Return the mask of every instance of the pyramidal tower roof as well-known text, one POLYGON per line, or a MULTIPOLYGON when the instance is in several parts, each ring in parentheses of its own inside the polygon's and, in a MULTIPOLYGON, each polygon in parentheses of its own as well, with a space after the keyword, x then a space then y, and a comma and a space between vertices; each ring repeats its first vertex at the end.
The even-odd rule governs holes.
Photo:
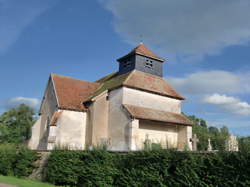
POLYGON ((132 55, 134 54, 138 54, 144 56, 152 58, 157 60, 163 62, 166 60, 164 59, 159 57, 145 46, 143 43, 140 43, 140 44, 127 54, 124 56, 116 60, 118 61, 122 60, 122 59, 132 55))

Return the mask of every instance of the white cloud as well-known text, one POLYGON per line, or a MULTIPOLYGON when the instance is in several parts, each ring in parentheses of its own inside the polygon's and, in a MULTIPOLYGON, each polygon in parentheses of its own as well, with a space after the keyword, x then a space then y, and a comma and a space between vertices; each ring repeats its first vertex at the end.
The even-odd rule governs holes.
POLYGON ((241 115, 246 116, 250 116, 250 104, 249 104, 246 102, 244 102, 237 98, 224 95, 216 94, 212 94, 214 95, 208 95, 203 97, 202 101, 205 105, 206 104, 216 105, 217 106, 224 111, 229 112, 233 114, 241 115))
POLYGON ((116 31, 126 39, 129 43, 138 43, 140 40, 140 35, 143 35, 143 40, 147 43, 163 50, 165 54, 173 54, 182 57, 201 57, 207 54, 214 54, 218 53, 224 48, 229 46, 246 44, 250 39, 250 24, 249 20, 250 14, 250 0, 223 0, 219 1, 213 0, 208 1, 192 0, 185 1, 181 0, 109 0, 100 0, 114 16, 114 26, 116 31))
POLYGON ((4 53, 18 38, 24 29, 31 23, 40 15, 49 8, 57 2, 57 0, 4 0, 0 0, 0 53, 4 53))
POLYGON ((6 110, 13 108, 15 108, 19 106, 21 104, 25 104, 30 107, 34 109, 36 111, 38 111, 40 103, 40 100, 36 98, 19 97, 15 97, 4 101, 2 107, 6 110))
POLYGON ((250 92, 250 77, 248 72, 246 73, 233 73, 225 71, 220 71, 216 70, 214 71, 200 72, 196 72, 188 75, 182 78, 170 77, 166 79, 176 88, 176 89, 182 93, 187 94, 201 94, 222 93, 226 93, 230 94, 235 93, 245 93, 250 92))

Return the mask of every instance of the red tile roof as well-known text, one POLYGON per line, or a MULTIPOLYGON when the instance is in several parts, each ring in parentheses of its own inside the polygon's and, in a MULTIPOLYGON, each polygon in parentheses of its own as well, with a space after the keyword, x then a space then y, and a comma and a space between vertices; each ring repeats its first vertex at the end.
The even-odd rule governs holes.
POLYGON ((150 50, 143 44, 142 43, 136 47, 126 55, 118 59, 118 61, 133 54, 138 54, 140 55, 149 57, 160 61, 163 62, 166 60, 159 57, 150 50))
POLYGON ((194 124, 185 116, 181 114, 175 113, 159 110, 152 109, 150 108, 140 107, 132 105, 124 104, 124 108, 128 111, 129 114, 135 118, 140 119, 148 120, 165 122, 170 123, 185 125, 189 125, 190 126, 194 124))
POLYGON ((58 108, 63 109, 73 110, 80 111, 86 110, 87 109, 83 106, 82 101, 91 96, 97 89, 100 85, 99 83, 92 82, 88 82, 76 79, 70 77, 62 76, 54 74, 51 74, 51 78, 53 82, 55 88, 55 92, 58 100, 58 108))
POLYGON ((150 74, 135 70, 132 71, 125 74, 120 75, 116 73, 113 73, 97 81, 97 82, 101 84, 101 86, 97 89, 95 93, 85 100, 85 101, 89 101, 90 100, 94 97, 107 90, 111 90, 122 86, 126 86, 127 87, 145 91, 158 94, 161 95, 181 100, 182 100, 186 99, 183 97, 174 90, 167 82, 164 78, 160 77, 150 74))
POLYGON ((133 88, 147 91, 159 94, 182 100, 184 100, 184 97, 183 97, 174 90, 167 82, 164 78, 150 74, 135 70, 131 72, 131 73, 125 81, 124 81, 123 85, 128 87, 132 87, 133 88))

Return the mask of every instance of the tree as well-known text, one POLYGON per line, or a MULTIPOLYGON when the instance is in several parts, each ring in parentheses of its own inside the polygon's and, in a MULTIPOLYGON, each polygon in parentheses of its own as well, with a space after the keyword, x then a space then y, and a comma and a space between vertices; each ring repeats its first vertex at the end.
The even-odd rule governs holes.
POLYGON ((200 121, 200 125, 203 127, 207 128, 207 124, 205 120, 201 119, 200 121))
POLYGON ((206 121, 198 118, 196 116, 192 115, 193 116, 188 116, 191 121, 193 121, 194 124, 192 130, 193 128, 193 134, 196 134, 199 140, 198 144, 197 145, 197 149, 203 151, 207 150, 208 144, 208 138, 210 138, 210 136, 207 128, 206 121))
POLYGON ((23 104, 21 104, 18 108, 12 109, 4 113, 0 116, 0 143, 13 143, 18 144, 24 142, 24 141, 29 139, 31 135, 31 128, 34 121, 34 113, 33 109, 23 104))
POLYGON ((250 136, 246 136, 248 137, 240 137, 238 138, 239 144, 239 150, 243 153, 250 153, 250 136))
POLYGON ((208 138, 210 138, 210 136, 207 128, 199 125, 198 124, 194 124, 193 129, 193 134, 196 134, 199 140, 198 144, 197 145, 197 149, 203 151, 207 150, 208 144, 208 138))
POLYGON ((198 150, 204 151, 207 150, 208 144, 208 140, 210 137, 211 141, 212 147, 214 150, 225 150, 225 146, 226 140, 229 136, 230 134, 228 128, 225 126, 219 129, 217 127, 211 126, 208 127, 206 121, 197 117, 193 115, 192 116, 188 116, 190 120, 192 120, 194 124, 193 127, 193 134, 196 134, 199 140, 198 145, 197 143, 198 150))

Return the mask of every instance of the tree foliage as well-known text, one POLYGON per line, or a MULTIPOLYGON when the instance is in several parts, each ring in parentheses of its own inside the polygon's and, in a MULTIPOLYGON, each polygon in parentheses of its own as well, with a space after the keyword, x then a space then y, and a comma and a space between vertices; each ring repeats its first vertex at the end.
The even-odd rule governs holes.
POLYGON ((250 153, 250 136, 246 136, 248 137, 240 137, 238 138, 239 146, 239 150, 244 153, 250 153))
POLYGON ((210 138, 213 150, 225 150, 226 141, 230 134, 228 128, 225 126, 221 127, 223 128, 219 128, 212 126, 208 126, 205 120, 198 118, 197 117, 193 115, 194 116, 188 116, 190 120, 192 120, 194 124, 193 129, 193 134, 196 134, 199 140, 198 145, 198 150, 204 151, 207 150, 208 146, 208 139, 210 138))
POLYGON ((23 146, 11 144, 1 144, 0 147, 0 175, 9 175, 21 177, 22 176, 29 176, 34 168, 35 168, 34 162, 38 159, 37 155, 35 151, 32 151, 23 146))
POLYGON ((23 104, 22 104, 17 108, 15 108, 8 111, 0 115, 0 143, 11 143, 18 144, 23 142, 24 141, 29 139, 31 135, 31 126, 33 125, 34 119, 34 114, 33 109, 23 104))

